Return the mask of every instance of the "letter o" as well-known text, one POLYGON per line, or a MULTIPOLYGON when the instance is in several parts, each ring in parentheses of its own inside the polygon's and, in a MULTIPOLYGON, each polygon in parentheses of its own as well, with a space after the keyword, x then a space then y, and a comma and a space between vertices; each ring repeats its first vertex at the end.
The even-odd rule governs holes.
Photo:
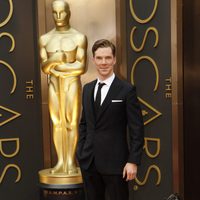
POLYGON ((129 0, 130 10, 133 17, 138 23, 144 24, 150 21, 154 16, 158 6, 158 0, 155 0, 155 2, 153 10, 151 14, 148 18, 144 19, 140 19, 135 13, 133 3, 132 1, 134 0, 129 0))
POLYGON ((13 4, 12 0, 9 0, 10 9, 7 17, 1 24, 0 22, 0 28, 7 24, 11 18, 13 13, 13 4))

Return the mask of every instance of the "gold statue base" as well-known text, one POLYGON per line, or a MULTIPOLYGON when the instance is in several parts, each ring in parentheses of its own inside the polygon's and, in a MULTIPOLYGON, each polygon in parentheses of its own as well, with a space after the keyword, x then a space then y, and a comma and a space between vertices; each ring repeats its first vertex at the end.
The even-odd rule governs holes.
POLYGON ((76 168, 78 169, 78 173, 73 174, 59 173, 52 173, 51 170, 53 169, 46 169, 39 171, 39 180, 41 184, 54 185, 71 185, 82 184, 83 182, 81 173, 80 168, 76 168))

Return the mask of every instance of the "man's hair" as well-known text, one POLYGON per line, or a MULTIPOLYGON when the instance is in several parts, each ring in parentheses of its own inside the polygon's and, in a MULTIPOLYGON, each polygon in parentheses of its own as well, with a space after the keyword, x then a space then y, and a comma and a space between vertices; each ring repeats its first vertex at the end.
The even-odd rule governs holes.
POLYGON ((115 57, 116 48, 114 44, 110 41, 105 39, 102 39, 98 40, 94 43, 92 47, 92 53, 94 58, 95 54, 95 53, 98 48, 105 48, 110 47, 112 51, 113 56, 115 57))

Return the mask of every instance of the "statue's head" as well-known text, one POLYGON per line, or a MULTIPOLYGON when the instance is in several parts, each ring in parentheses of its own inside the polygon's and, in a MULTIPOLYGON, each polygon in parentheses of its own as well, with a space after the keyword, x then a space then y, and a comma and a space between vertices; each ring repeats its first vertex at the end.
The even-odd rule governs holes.
POLYGON ((56 26, 61 27, 65 26, 69 24, 70 14, 71 16, 69 4, 64 0, 54 0, 52 3, 52 8, 53 16, 56 26))

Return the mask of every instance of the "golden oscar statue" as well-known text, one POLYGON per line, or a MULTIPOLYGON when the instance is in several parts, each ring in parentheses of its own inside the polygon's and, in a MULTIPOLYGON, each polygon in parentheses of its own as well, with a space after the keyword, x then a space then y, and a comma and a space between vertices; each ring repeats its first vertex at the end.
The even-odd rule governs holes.
POLYGON ((87 39, 84 35, 71 27, 69 22, 70 16, 70 8, 68 3, 64 0, 54 0, 52 3, 52 12, 55 24, 55 28, 47 33, 41 36, 39 41, 41 62, 41 67, 43 72, 48 75, 49 81, 49 110, 53 128, 53 140, 57 156, 57 164, 52 168, 39 171, 40 182, 46 184, 74 184, 81 183, 82 181, 80 170, 77 166, 76 161, 75 154, 78 136, 78 127, 81 102, 81 84, 80 77, 86 70, 86 61, 87 39))

